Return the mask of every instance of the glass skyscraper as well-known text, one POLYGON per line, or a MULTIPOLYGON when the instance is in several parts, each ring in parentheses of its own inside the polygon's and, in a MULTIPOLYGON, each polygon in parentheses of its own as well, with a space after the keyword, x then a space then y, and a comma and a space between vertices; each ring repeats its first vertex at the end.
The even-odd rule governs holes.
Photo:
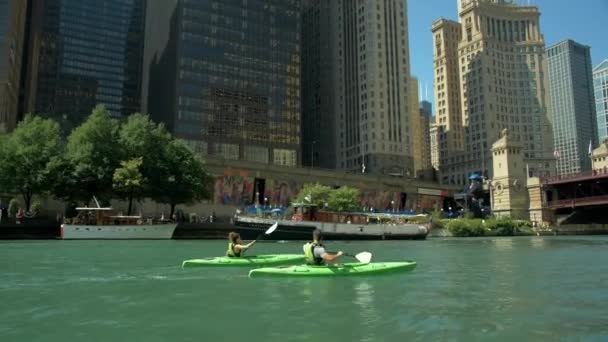
POLYGON ((599 140, 603 141, 608 138, 608 59, 605 60, 596 67, 593 72, 593 77, 597 120, 598 136, 599 140))
POLYGON ((290 166, 299 165, 300 156, 300 0, 228 0, 216 1, 194 0, 170 0, 148 2, 142 98, 148 98, 143 108, 156 120, 164 122, 175 135, 185 140, 199 153, 231 159, 290 166))
POLYGON ((140 110, 140 95, 141 65, 143 49, 143 37, 145 0, 35 0, 33 4, 31 21, 30 44, 26 101, 26 111, 64 119, 62 123, 72 126, 77 125, 90 114, 95 105, 102 104, 116 117, 125 116, 140 110))
POLYGON ((22 68, 24 55, 23 51, 26 42, 25 38, 27 14, 29 0, 0 0, 0 133, 10 131, 15 128, 19 117, 19 102, 22 91, 22 68))
POLYGON ((565 40, 547 48, 547 64, 549 76, 549 88, 551 100, 551 109, 553 116, 554 144, 559 156, 557 160, 557 174, 568 174, 591 170, 591 159, 589 153, 589 148, 597 145, 597 141, 591 59, 589 47, 570 40, 565 40))

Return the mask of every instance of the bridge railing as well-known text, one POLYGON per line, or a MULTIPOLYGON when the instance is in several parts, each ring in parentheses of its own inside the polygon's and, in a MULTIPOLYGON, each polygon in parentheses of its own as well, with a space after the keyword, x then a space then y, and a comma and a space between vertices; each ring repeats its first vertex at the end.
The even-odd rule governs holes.
POLYGON ((541 184, 547 184, 558 183, 576 181, 596 178, 597 177, 608 177, 608 169, 597 169, 599 170, 586 171, 578 173, 572 174, 559 175, 547 176, 541 177, 541 184))
POLYGON ((608 196, 594 196, 590 197, 575 198, 560 200, 549 201, 548 206, 553 209, 560 208, 573 208, 577 206, 581 206, 608 203, 608 196))

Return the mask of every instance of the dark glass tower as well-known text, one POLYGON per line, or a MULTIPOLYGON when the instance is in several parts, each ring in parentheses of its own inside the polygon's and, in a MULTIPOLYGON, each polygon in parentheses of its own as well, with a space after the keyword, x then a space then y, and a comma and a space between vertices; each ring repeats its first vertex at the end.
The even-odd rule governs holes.
POLYGON ((140 87, 145 5, 145 0, 38 0, 33 2, 30 38, 30 60, 28 64, 28 78, 25 110, 54 117, 63 118, 63 122, 71 126, 79 124, 91 111, 96 104, 102 104, 116 117, 125 116, 140 110, 140 87))
POLYGON ((15 128, 19 117, 19 101, 22 94, 22 72, 24 54, 25 38, 27 27, 28 10, 29 0, 0 0, 0 133, 10 131, 15 128))
POLYGON ((289 166, 298 166, 300 158, 300 0, 170 0, 150 2, 147 9, 146 39, 144 56, 143 97, 148 99, 143 108, 155 119, 165 122, 175 135, 184 139, 199 152, 220 157, 289 166))

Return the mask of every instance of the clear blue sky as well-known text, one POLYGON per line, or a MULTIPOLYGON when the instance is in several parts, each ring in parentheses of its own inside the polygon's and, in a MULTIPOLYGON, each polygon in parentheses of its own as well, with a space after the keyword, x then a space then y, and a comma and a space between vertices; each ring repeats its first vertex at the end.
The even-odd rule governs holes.
MULTIPOLYGON (((608 0, 530 0, 531 4, 539 7, 541 12, 541 30, 544 35, 547 46, 568 38, 591 47, 592 63, 594 67, 608 57, 608 0)), ((408 11, 411 67, 412 75, 417 77, 423 88, 423 99, 424 97, 424 85, 428 84, 428 97, 433 103, 433 58, 432 35, 430 31, 432 22, 440 17, 457 21, 457 0, 408 0, 408 11)), ((527 4, 528 0, 518 0, 515 2, 527 4)))

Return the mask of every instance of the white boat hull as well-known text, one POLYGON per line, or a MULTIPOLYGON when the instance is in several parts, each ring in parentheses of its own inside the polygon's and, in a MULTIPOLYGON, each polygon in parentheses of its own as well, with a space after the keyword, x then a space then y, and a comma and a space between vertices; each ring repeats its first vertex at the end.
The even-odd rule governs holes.
POLYGON ((305 227, 319 229, 325 234, 332 234, 333 236, 346 235, 354 237, 373 237, 375 236, 385 238, 393 236, 400 236, 405 237, 409 236, 417 238, 426 237, 430 230, 425 225, 419 224, 361 224, 339 223, 312 221, 273 220, 269 219, 253 217, 238 217, 237 224, 244 226, 262 226, 267 227, 278 221, 280 230, 287 232, 292 228, 305 227))
POLYGON ((62 224, 60 235, 61 239, 171 239, 177 224, 139 225, 90 225, 68 224, 62 224))

